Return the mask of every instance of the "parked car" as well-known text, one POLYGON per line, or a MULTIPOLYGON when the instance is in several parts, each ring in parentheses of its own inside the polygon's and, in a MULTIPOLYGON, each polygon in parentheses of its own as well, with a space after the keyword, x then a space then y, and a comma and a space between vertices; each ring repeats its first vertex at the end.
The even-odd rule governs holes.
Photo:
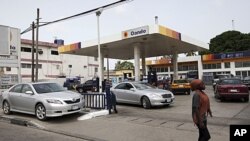
POLYGON ((243 78, 243 82, 248 88, 249 90, 250 88, 250 76, 246 76, 248 77, 243 78))
POLYGON ((215 88, 215 98, 220 98, 218 99, 224 100, 225 98, 236 99, 244 99, 245 101, 249 101, 249 91, 247 86, 242 83, 241 79, 233 78, 224 78, 219 80, 215 88))
POLYGON ((234 76, 231 74, 217 74, 214 76, 213 83, 213 88, 215 91, 215 87, 218 81, 223 78, 230 78, 234 76))
POLYGON ((190 95, 191 89, 190 82, 188 80, 184 79, 179 79, 177 80, 173 80, 173 82, 172 82, 170 90, 175 94, 180 93, 182 93, 190 95))
POLYGON ((111 88, 111 92, 115 94, 117 102, 120 103, 125 103, 142 105, 145 109, 151 108, 153 106, 157 106, 168 105, 174 102, 174 97, 173 93, 167 90, 165 90, 159 89, 145 83, 141 82, 122 82, 111 88))
POLYGON ((65 90, 63 87, 56 83, 40 82, 38 83, 24 83, 18 84, 13 86, 2 94, 2 107, 4 114, 9 114, 13 111, 14 112, 18 112, 36 115, 39 120, 46 120, 47 117, 56 117, 79 112, 82 110, 84 102, 83 96, 78 93, 73 92, 65 90))
POLYGON ((79 84, 76 86, 76 90, 80 93, 84 93, 88 91, 96 91, 97 87, 97 81, 95 80, 87 80, 85 83, 79 84))
POLYGON ((63 87, 65 87, 69 90, 75 89, 75 88, 79 83, 80 85, 80 78, 78 77, 73 77, 71 78, 66 78, 65 83, 64 81, 63 87))

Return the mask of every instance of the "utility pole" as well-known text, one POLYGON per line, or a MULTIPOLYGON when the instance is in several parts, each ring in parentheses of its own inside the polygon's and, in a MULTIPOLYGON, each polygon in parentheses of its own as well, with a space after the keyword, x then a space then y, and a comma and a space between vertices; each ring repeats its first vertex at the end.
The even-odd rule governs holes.
POLYGON ((36 32, 36 66, 35 64, 36 70, 36 78, 35 80, 37 83, 38 79, 38 42, 39 38, 38 40, 39 30, 39 7, 37 10, 37 17, 36 32))
POLYGON ((232 30, 235 30, 234 21, 233 19, 232 22, 232 30))
POLYGON ((32 22, 32 64, 31 69, 32 67, 31 81, 34 82, 34 53, 35 41, 34 37, 35 39, 35 34, 34 36, 35 30, 34 32, 35 28, 35 24, 36 23, 32 22))
POLYGON ((102 88, 103 74, 103 70, 102 59, 103 59, 102 57, 100 45, 100 29, 99 22, 99 18, 102 12, 102 9, 100 9, 96 12, 97 22, 97 26, 98 42, 98 62, 99 68, 98 66, 99 70, 98 69, 99 74, 98 72, 99 78, 99 90, 100 94, 102 92, 102 88))

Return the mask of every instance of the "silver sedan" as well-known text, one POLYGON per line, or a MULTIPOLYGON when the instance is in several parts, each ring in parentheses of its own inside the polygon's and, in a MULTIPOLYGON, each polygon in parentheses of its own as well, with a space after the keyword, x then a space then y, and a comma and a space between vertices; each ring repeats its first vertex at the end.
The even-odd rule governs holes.
POLYGON ((39 120, 46 120, 47 117, 54 117, 79 112, 83 109, 84 100, 82 96, 78 93, 67 91, 57 83, 23 83, 15 85, 1 95, 2 103, 2 107, 4 114, 9 114, 13 111, 14 112, 18 112, 36 115, 39 120))
POLYGON ((111 92, 113 92, 114 93, 116 97, 116 101, 119 103, 125 103, 142 105, 143 107, 147 109, 151 107, 152 106, 157 106, 168 105, 174 102, 174 97, 173 93, 167 90, 158 89, 144 83, 140 82, 123 82, 111 88, 111 92))

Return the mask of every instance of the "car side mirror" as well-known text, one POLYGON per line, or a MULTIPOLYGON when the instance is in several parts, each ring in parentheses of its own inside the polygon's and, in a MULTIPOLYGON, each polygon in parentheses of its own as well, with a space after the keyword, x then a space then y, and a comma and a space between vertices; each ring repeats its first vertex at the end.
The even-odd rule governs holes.
POLYGON ((34 93, 31 91, 26 91, 25 94, 33 95, 34 93))
POLYGON ((130 88, 130 91, 135 91, 135 88, 130 88))

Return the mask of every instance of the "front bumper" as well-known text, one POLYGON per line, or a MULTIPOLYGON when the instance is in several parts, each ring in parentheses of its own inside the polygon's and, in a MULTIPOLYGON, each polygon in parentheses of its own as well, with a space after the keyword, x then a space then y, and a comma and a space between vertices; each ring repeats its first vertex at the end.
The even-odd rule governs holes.
POLYGON ((172 97, 170 98, 154 98, 150 99, 151 105, 152 106, 158 106, 169 105, 174 103, 174 99, 176 98, 172 97))
POLYGON ((48 104, 46 107, 46 116, 49 117, 54 117, 66 115, 76 113, 81 111, 83 107, 83 103, 84 105, 83 101, 78 102, 80 103, 68 104, 48 104))

